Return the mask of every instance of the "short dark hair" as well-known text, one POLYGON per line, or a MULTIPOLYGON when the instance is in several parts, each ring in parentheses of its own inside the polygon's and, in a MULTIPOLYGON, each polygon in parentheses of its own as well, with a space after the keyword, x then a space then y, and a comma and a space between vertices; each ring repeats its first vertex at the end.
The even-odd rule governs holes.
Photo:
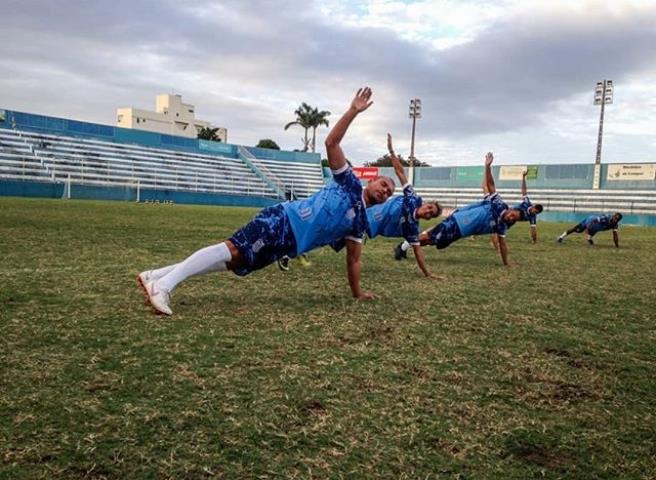
POLYGON ((434 204, 437 209, 437 217, 441 216, 443 209, 441 205, 440 205, 438 201, 435 201, 431 203, 434 204))
POLYGON ((535 204, 534 207, 538 214, 543 212, 543 206, 540 204, 535 204))
POLYGON ((615 215, 616 216, 618 217, 618 221, 620 221, 623 217, 623 216, 620 212, 616 212, 615 215))

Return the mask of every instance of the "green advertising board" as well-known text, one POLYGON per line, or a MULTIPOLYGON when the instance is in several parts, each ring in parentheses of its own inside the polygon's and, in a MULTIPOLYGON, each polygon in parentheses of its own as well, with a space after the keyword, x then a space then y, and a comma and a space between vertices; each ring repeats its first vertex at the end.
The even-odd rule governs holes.
POLYGON ((482 180, 484 176, 484 167, 480 166, 472 166, 470 167, 457 167, 456 172, 456 176, 458 180, 482 180))
POLYGON ((6 114, 5 110, 0 110, 0 123, 4 122, 6 118, 6 114))
POLYGON ((525 177, 529 180, 536 180, 538 176, 538 167, 536 166, 528 166, 527 169, 527 177, 525 177))

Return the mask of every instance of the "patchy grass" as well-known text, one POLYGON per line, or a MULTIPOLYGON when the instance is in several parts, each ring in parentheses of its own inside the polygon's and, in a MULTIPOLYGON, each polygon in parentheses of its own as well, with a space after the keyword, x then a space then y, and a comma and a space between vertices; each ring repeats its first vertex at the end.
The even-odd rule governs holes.
POLYGON ((391 256, 392 240, 369 241, 364 250, 363 285, 383 296, 375 302, 355 303, 349 296, 343 255, 324 249, 311 254, 312 267, 305 269, 295 262, 289 274, 272 267, 245 278, 224 274, 191 279, 173 295, 173 318, 157 317, 146 306, 133 278, 140 270, 177 262, 196 249, 223 239, 255 213, 252 209, 1 198, 0 209, 0 478, 23 479, 91 478, 98 479, 141 478, 382 478, 399 479, 656 478, 656 321, 654 229, 625 227, 620 231, 621 250, 613 249, 610 234, 600 234, 594 249, 572 236, 561 246, 552 242, 565 225, 540 224, 541 244, 530 245, 527 224, 516 225, 508 239, 514 268, 504 270, 486 238, 462 241, 442 252, 428 251, 429 267, 446 278, 437 282, 422 278, 412 259, 396 263, 391 256))

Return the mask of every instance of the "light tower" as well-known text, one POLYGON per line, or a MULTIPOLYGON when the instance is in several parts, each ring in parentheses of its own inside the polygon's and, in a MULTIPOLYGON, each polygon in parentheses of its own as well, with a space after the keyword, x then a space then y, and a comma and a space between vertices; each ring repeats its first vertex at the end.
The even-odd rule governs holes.
POLYGON ((409 113, 409 118, 412 119, 411 149, 410 155, 408 159, 410 167, 410 182, 414 184, 414 168, 416 161, 414 154, 416 124, 417 118, 422 118, 421 111, 421 99, 415 98, 410 100, 409 113))
POLYGON ((600 184, 602 139, 603 135, 603 128, 605 105, 613 103, 613 97, 614 85, 612 80, 604 80, 596 83, 594 99, 594 105, 600 105, 600 115, 595 163, 593 183, 593 188, 598 189, 600 184))

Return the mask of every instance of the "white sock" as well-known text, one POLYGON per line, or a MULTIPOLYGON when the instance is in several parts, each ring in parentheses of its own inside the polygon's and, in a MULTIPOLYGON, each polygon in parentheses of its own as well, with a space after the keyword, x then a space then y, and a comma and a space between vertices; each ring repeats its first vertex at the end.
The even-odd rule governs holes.
POLYGON ((410 248, 410 244, 406 241, 404 241, 401 245, 401 250, 405 252, 406 251, 410 248))
POLYGON ((224 271, 227 270, 227 264, 232 258, 230 251, 224 242, 219 244, 207 247, 197 251, 183 261, 179 263, 167 274, 157 281, 158 286, 162 289, 172 292, 179 283, 191 277, 212 272, 224 271))
POLYGON ((151 270, 151 274, 150 274, 152 279, 157 280, 163 277, 173 270, 178 264, 174 264, 154 270, 151 270))
POLYGON ((566 231, 562 233, 559 238, 565 238, 567 235, 567 231, 566 231))

